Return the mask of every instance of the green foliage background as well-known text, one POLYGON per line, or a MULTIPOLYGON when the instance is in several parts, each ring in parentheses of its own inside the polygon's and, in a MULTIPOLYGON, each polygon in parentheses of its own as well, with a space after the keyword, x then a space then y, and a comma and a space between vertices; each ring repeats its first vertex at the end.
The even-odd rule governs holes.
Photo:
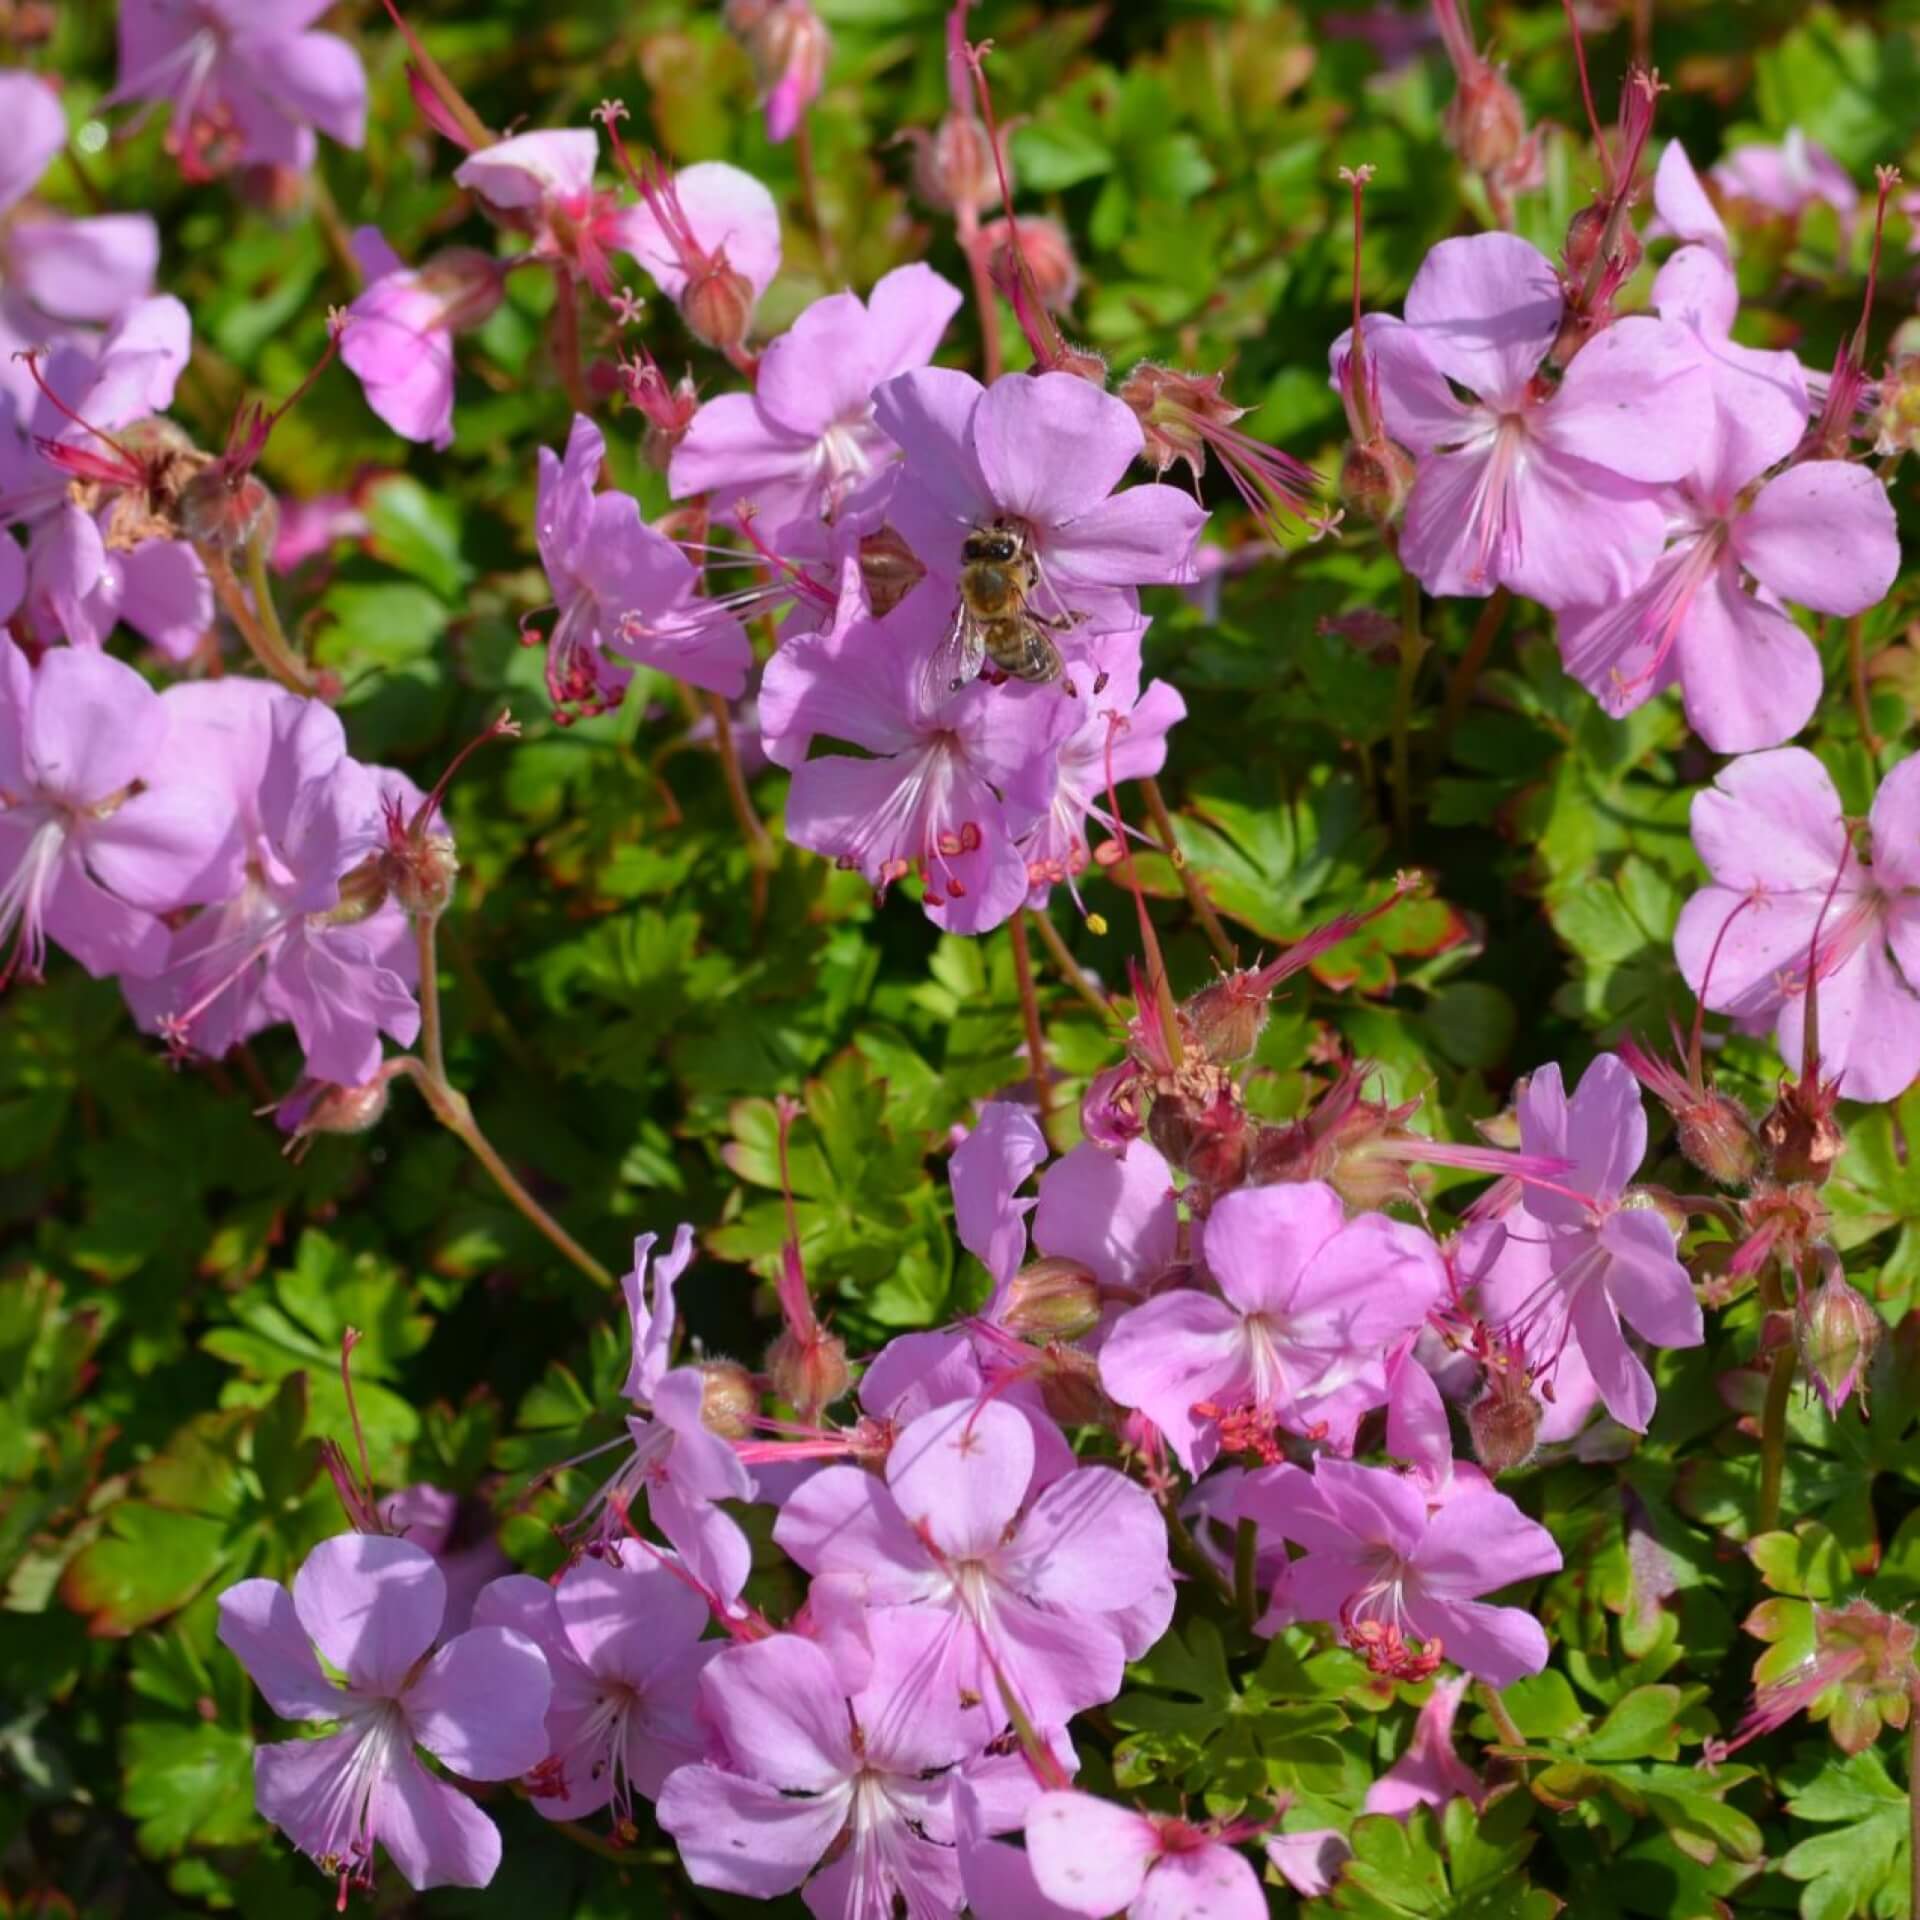
MULTIPOLYGON (((284 1575, 340 1521, 313 1442, 344 1430, 337 1342, 349 1324, 376 1476, 452 1488, 526 1566, 551 1569, 560 1492, 519 1499, 530 1472, 611 1432, 625 1351, 607 1301, 530 1232, 403 1086, 380 1129, 288 1161, 256 1106, 298 1067, 287 1035, 228 1065, 178 1071, 132 1030, 114 990, 62 965, 0 1018, 0 1912, 322 1914, 333 1891, 253 1815, 249 1749, 276 1730, 212 1635, 216 1591, 245 1574, 284 1575)), ((264 470, 289 500, 362 483, 373 535, 285 583, 283 605, 350 688, 342 706, 356 753, 431 775, 507 700, 527 736, 472 763, 450 801, 466 871, 441 935, 452 1067, 490 1134, 574 1233, 617 1270, 634 1233, 694 1221, 705 1249, 681 1296, 706 1348, 758 1360, 780 1222, 772 1098, 804 1095, 794 1174, 812 1282, 855 1346, 937 1321, 979 1296, 951 1237, 942 1155, 974 1103, 1024 1074, 1008 939, 953 940, 806 853, 783 851, 762 916, 716 769, 669 684, 643 684, 622 714, 558 731, 516 621, 545 597, 530 538, 535 446, 563 440, 568 412, 544 359, 542 279, 527 274, 463 357, 456 448, 438 457, 387 437, 337 367, 275 434, 264 470)), ((1687 1013, 1668 937, 1697 874, 1685 808, 1714 767, 1667 699, 1615 724, 1562 675, 1543 615, 1517 607, 1464 705, 1445 701, 1478 608, 1433 606, 1414 736, 1414 831, 1395 845, 1381 779, 1396 676, 1324 622, 1366 608, 1398 616, 1398 575, 1375 535, 1356 529, 1230 580, 1217 618, 1163 595, 1148 658, 1189 700, 1165 782, 1186 853, 1247 953, 1289 941, 1418 864, 1435 882, 1294 990, 1262 1041, 1257 1106, 1289 1114, 1326 1078, 1328 1029, 1455 1138, 1501 1107, 1512 1076, 1687 1013)), ((1869 1423, 1797 1407, 1785 1510, 1803 1532, 1753 1545, 1756 1303, 1735 1298, 1698 1352, 1664 1356, 1656 1430, 1627 1458, 1548 1461, 1511 1486, 1560 1536, 1569 1567, 1543 1594, 1555 1665, 1508 1696, 1536 1759, 1493 1816, 1362 1823, 1355 1869, 1317 1913, 1517 1920, 1797 1911, 1815 1920, 1907 1915, 1906 1758, 1892 1735, 1848 1760, 1804 1720, 1714 1774, 1695 1768, 1701 1738, 1738 1718, 1760 1648, 1739 1623, 1771 1589, 1790 1637, 1813 1599, 1918 1597, 1920 1195, 1912 1103, 1857 1113, 1831 1199, 1850 1269, 1896 1327, 1869 1423)), ((1142 356, 1230 374, 1254 430, 1331 470, 1342 429, 1325 362, 1348 302, 1350 239, 1339 164, 1375 166, 1361 283, 1371 306, 1395 307, 1427 246, 1483 219, 1438 126, 1452 84, 1434 51, 1390 73, 1325 7, 1191 0, 1076 6, 985 0, 974 18, 1013 137, 1021 204, 1069 224, 1087 279, 1071 328, 1123 369, 1142 356)), ((358 39, 375 88, 365 153, 324 146, 313 203, 273 211, 180 179, 152 129, 87 156, 91 188, 162 221, 165 287, 189 303, 197 342, 177 413, 210 446, 243 394, 288 392, 320 352, 327 308, 352 298, 344 232, 376 223, 408 258, 482 230, 449 189, 450 151, 420 130, 380 8, 346 3, 328 21, 358 39)), ((766 145, 744 56, 693 0, 421 0, 411 15, 493 124, 574 125, 609 94, 675 159, 728 158, 768 179, 787 212, 787 265, 762 311, 769 331, 836 283, 801 212, 793 149, 766 145)), ((1185 1612, 1084 1749, 1089 1783, 1220 1806, 1280 1788, 1342 1823, 1406 1736, 1407 1696, 1297 1633, 1267 1647, 1185 1612)), ((1769 2, 1658 7, 1661 123, 1703 166, 1728 145, 1801 127, 1855 172, 1920 155, 1914 5, 1836 11, 1769 2)), ((820 0, 838 47, 814 127, 820 209, 852 285, 920 256, 965 280, 949 231, 910 199, 901 128, 932 125, 945 102, 939 0, 820 0)), ((387 1876, 383 1907, 532 1919, 747 1911, 688 1888, 657 1834, 614 1863, 495 1790, 507 1859, 491 1891, 409 1899, 387 1876)), ((1857 313, 1865 246, 1819 216, 1742 242, 1743 336, 1825 362, 1857 313)), ((1859 632, 1877 763, 1848 694, 1848 635, 1827 623, 1828 696, 1810 738, 1853 811, 1907 746, 1920 690, 1910 575, 1859 632)), ((1480 19, 1536 117, 1581 124, 1563 14, 1538 4, 1480 19)), ((112 8, 84 0, 20 57, 62 77, 76 127, 112 81, 112 8)), ((1041 959, 1042 1002, 1066 1115, 1115 1040, 1041 959)), ((1597 178, 1589 143, 1556 131, 1520 229, 1551 251, 1597 178)), ((1083 967, 1118 983, 1134 938, 1123 895, 1094 876, 1105 935, 1054 909, 1083 967)), ((1168 863, 1144 861, 1179 987, 1211 970, 1168 863)), ((1596 5, 1589 40, 1603 105, 1628 57, 1631 23, 1596 5)), ((667 503, 627 421, 609 431, 615 472, 656 513, 667 503)), ((726 384, 659 307, 647 335, 663 363, 726 384)), ((1765 1104, 1772 1055, 1736 1042, 1725 1077, 1765 1104)), ((1911 308, 1905 221, 1895 220, 1885 317, 1911 308)), ((777 823, 784 781, 763 777, 755 798, 777 823)))

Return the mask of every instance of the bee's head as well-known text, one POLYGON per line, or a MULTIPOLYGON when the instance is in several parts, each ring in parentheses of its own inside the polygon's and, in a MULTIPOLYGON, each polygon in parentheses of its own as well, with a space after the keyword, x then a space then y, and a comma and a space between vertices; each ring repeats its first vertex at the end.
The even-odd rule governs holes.
POLYGON ((1016 560, 1021 550, 1021 539, 1013 529, 999 526, 977 527, 969 533, 963 544, 963 557, 969 561, 1005 564, 1016 560))

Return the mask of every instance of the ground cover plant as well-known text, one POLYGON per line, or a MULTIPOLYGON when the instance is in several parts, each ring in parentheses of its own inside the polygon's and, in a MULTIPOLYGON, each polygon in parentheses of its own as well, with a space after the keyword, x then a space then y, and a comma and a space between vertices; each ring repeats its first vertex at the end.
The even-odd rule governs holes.
POLYGON ((1906 8, 877 0, 134 0, 70 7, 0 4, 0 512, 0 1910, 11 1915, 813 1915, 820 1920, 1911 1916, 1920 1544, 1920 793, 1908 455, 1920 430, 1920 85, 1906 8))

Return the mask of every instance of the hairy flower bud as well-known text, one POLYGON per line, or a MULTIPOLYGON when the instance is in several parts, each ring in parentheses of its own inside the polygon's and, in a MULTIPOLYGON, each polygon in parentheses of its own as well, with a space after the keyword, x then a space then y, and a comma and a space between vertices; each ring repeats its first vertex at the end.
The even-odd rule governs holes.
POLYGON ((1211 1062, 1223 1068, 1239 1064, 1252 1056, 1267 1023, 1271 996, 1252 972, 1242 969, 1222 976, 1193 995, 1181 1009, 1183 1020, 1211 1062))
POLYGON ((257 538, 270 549, 278 527, 278 506, 269 488, 252 471, 230 472, 222 462, 215 462, 194 475, 180 491, 179 518, 183 533, 192 543, 226 555, 241 551, 257 538))
POLYGON ((1038 1376, 1043 1401, 1051 1418, 1068 1428, 1101 1424, 1112 1416, 1113 1408, 1101 1385, 1097 1360, 1082 1349, 1056 1341, 1044 1348, 1044 1363, 1038 1376))
POLYGON ((1870 1302, 1846 1279, 1836 1257, 1822 1249, 1825 1276, 1817 1289, 1802 1288, 1794 1309, 1794 1338, 1801 1365, 1830 1414, 1837 1414, 1856 1389, 1865 1394, 1864 1376, 1884 1330, 1882 1320, 1870 1302))
POLYGON ((858 551, 860 571, 869 609, 875 618, 884 618, 926 577, 927 568, 893 527, 885 525, 860 539, 858 551))
POLYGON ((1770 1169, 1777 1180, 1823 1185, 1845 1146, 1845 1137, 1834 1116, 1838 1096, 1836 1083, 1822 1083, 1816 1074, 1781 1086, 1775 1103, 1760 1124, 1760 1140, 1766 1150, 1770 1169))
POLYGON ((1484 1391, 1468 1410, 1467 1422, 1477 1460, 1489 1475, 1496 1476, 1523 1467, 1534 1453, 1542 1411, 1525 1370, 1518 1365, 1503 1363, 1490 1366, 1484 1391))
POLYGON ((1464 77, 1444 117, 1444 133, 1465 166, 1472 172, 1488 176, 1508 166, 1518 155, 1526 135, 1526 112, 1516 93, 1501 72, 1481 60, 1472 75, 1464 77))
POLYGON ((1101 1304, 1098 1283, 1090 1270, 1074 1259, 1046 1257, 1027 1264, 1010 1282, 1001 1324, 1018 1335, 1072 1340, 1086 1333, 1098 1322, 1101 1304))
POLYGON ((1384 526, 1398 519, 1412 490, 1417 471, 1411 456, 1395 443, 1381 436, 1368 444, 1351 444, 1343 457, 1339 479, 1341 501, 1358 516, 1384 526))
POLYGON ((276 1124, 290 1136, 287 1152, 298 1158, 312 1137, 322 1134, 357 1134, 372 1130, 386 1114, 391 1084, 384 1075, 358 1087, 303 1080, 275 1110, 276 1124))
MULTIPOLYGON (((908 130, 915 149, 913 172, 916 191, 926 205, 943 212, 970 210, 976 215, 998 204, 1001 196, 992 141, 983 120, 970 110, 955 107, 942 120, 931 135, 923 129, 908 130)), ((1011 156, 1004 156, 1011 185, 1011 156)))
POLYGON ((475 248, 457 247, 444 250, 430 257, 419 269, 420 284, 441 299, 443 324, 451 331, 466 331, 482 326, 497 311, 505 293, 505 271, 500 260, 475 248))
POLYGON ((766 109, 768 137, 779 142, 791 136, 803 111, 821 92, 831 44, 827 29, 807 0, 726 0, 725 23, 741 41, 751 61, 766 109))
POLYGON ((1599 261, 1610 223, 1616 226, 1612 249, 1612 272, 1622 283, 1638 269, 1644 250, 1639 234, 1629 221, 1614 222, 1610 201, 1601 198, 1578 210, 1570 222, 1564 246, 1564 260, 1569 280, 1576 285, 1584 284, 1599 261))
MULTIPOLYGON (((1062 311, 1072 306, 1079 290, 1080 270, 1069 235, 1060 223, 1048 217, 1026 214, 1019 216, 1017 227, 1019 244, 1040 302, 1051 311, 1062 311)), ((993 281, 1011 301, 1017 269, 1012 250, 1014 224, 1003 218, 989 223, 981 229, 980 243, 986 251, 993 281)))
POLYGON ((747 337, 755 306, 755 293, 750 281, 730 267, 722 249, 703 270, 689 278, 680 300, 681 312, 690 330, 704 343, 722 352, 741 348, 747 337))
POLYGON ((811 1419, 840 1399, 850 1388, 852 1376, 844 1342, 837 1336, 817 1328, 806 1338, 784 1330, 768 1349, 766 1370, 776 1395, 811 1419))
POLYGON ((750 1371, 738 1362, 722 1359, 705 1362, 700 1366, 703 1382, 701 1422, 710 1431, 726 1439, 737 1440, 749 1437, 760 1408, 760 1395, 750 1371))

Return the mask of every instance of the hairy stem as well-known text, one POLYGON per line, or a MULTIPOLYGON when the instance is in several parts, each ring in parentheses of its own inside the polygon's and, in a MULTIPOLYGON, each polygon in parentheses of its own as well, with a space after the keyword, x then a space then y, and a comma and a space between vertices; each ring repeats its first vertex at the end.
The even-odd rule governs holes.
POLYGON ((1239 957, 1198 876, 1191 869, 1179 847, 1173 822, 1155 777, 1142 776, 1139 786, 1163 849, 1174 870, 1190 908, 1206 936, 1219 963, 1230 970, 1238 967, 1239 957))
POLYGON ((565 267, 556 267, 556 297, 551 322, 551 343, 557 371, 570 406, 577 413, 584 414, 590 411, 582 364, 577 289, 572 275, 565 267))
POLYGON ((393 1067, 415 1081, 434 1116, 463 1143, 485 1169, 511 1205, 575 1267, 600 1288, 611 1290, 615 1277, 561 1226, 523 1185, 479 1127, 465 1095, 452 1086, 445 1072, 443 1030, 439 1000, 436 924, 432 917, 420 916, 414 925, 419 962, 422 1025, 420 1054, 400 1057, 393 1067))
POLYGON ((1848 624, 1848 651, 1853 705, 1862 740, 1870 754, 1877 759, 1884 745, 1872 726, 1864 649, 1863 618, 1855 615, 1848 624))
POLYGON ((821 265, 826 278, 830 283, 839 281, 840 273, 837 246, 821 212, 810 119, 803 111, 795 131, 794 142, 796 165, 804 208, 819 250, 821 265))
POLYGON ((1453 731, 1464 716, 1480 674, 1487 661, 1512 599, 1508 590, 1502 586, 1486 603, 1465 649, 1448 680, 1434 744, 1434 759, 1442 758, 1453 731))
POLYGON ((1096 1015, 1107 1021, 1115 1019, 1115 1009, 1068 949, 1062 936, 1047 913, 1034 914, 1033 923, 1063 979, 1082 999, 1096 1015))
POLYGON ((262 668, 281 685, 306 697, 318 692, 314 675, 289 645, 275 609, 260 541, 249 544, 247 563, 250 578, 254 583, 254 600, 250 602, 227 555, 207 545, 195 545, 219 603, 262 668))
MULTIPOLYGON (((1787 1416, 1797 1357, 1793 1341, 1788 1337, 1774 1352, 1763 1409, 1761 1437, 1761 1471, 1756 1532, 1773 1531, 1779 1523, 1787 1434, 1787 1416)), ((1786 1304, 1776 1263, 1769 1261, 1760 1278, 1760 1298, 1769 1316, 1786 1311, 1786 1304)))
POLYGON ((1476 1682, 1475 1691, 1480 1702, 1494 1722, 1502 1747, 1518 1750, 1527 1747, 1527 1741, 1505 1704, 1500 1690, 1488 1682, 1476 1682))
POLYGON ((983 382, 989 386, 1000 377, 1004 367, 997 296, 989 266, 987 250, 982 240, 977 215, 971 207, 963 207, 956 215, 957 236, 968 264, 982 338, 983 382))
POLYGON ((1235 1598, 1242 1620, 1250 1631, 1255 1628, 1260 1616, 1257 1586, 1258 1532, 1256 1522, 1244 1516, 1238 1521, 1235 1538, 1234 1583, 1235 1598))
POLYGON ((1411 789, 1409 744, 1415 686, 1428 644, 1421 629, 1421 598, 1419 584, 1412 574, 1402 569, 1402 615, 1398 673, 1391 722, 1390 756, 1390 779, 1396 839, 1404 846, 1411 832, 1411 789))
POLYGON ((1170 1491, 1160 1497, 1159 1503, 1168 1532, 1170 1558, 1183 1570, 1209 1587, 1218 1598, 1231 1608, 1235 1602, 1234 1590, 1219 1569, 1200 1547, 1178 1512, 1177 1493, 1170 1491))
POLYGON ((753 920, 757 926, 766 906, 770 873, 778 857, 777 849, 756 810, 734 742, 731 708, 723 695, 709 691, 703 696, 715 730, 715 750, 720 763, 729 801, 746 845, 753 872, 753 920))
POLYGON ((1015 910, 1009 922, 1009 932, 1017 986, 1031 1069, 1031 1077, 1042 1132, 1046 1132, 1053 1115, 1049 1066, 1044 1032, 1036 992, 1027 932, 1027 912, 1024 906, 1015 910))

